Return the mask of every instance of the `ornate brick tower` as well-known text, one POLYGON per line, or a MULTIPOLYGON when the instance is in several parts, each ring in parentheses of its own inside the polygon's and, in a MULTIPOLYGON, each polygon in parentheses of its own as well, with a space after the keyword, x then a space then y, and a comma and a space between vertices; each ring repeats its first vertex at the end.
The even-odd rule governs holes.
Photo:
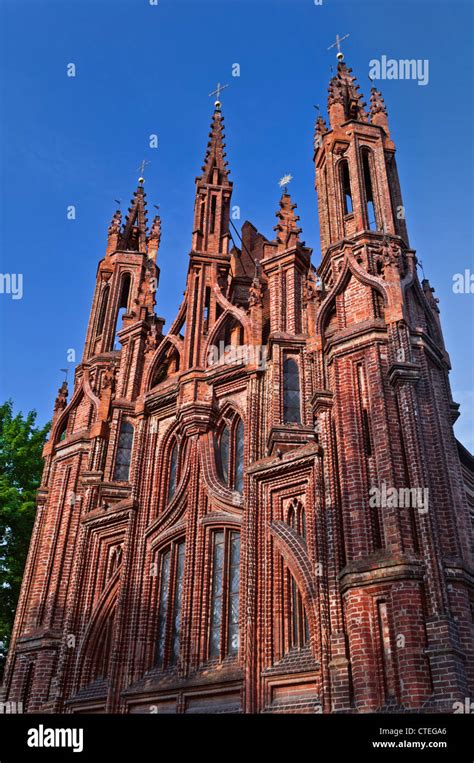
POLYGON ((294 204, 285 189, 279 202, 275 240, 268 240, 246 221, 239 248, 231 240, 229 225, 232 188, 225 159, 221 105, 216 101, 202 174, 197 178, 192 245, 184 300, 167 334, 154 312, 160 219, 147 228, 144 186, 139 184, 124 224, 118 211, 111 222, 105 258, 100 262, 85 348, 69 404, 65 384, 57 398, 34 528, 5 679, 4 698, 23 702, 28 712, 358 712, 391 709, 451 710, 453 702, 472 695, 472 630, 469 600, 469 513, 452 425, 458 413, 448 383, 449 359, 443 344, 437 304, 428 281, 418 282, 415 252, 410 249, 387 114, 381 94, 373 88, 368 113, 350 69, 341 61, 329 88, 329 125, 317 118, 314 155, 323 259, 317 269, 311 263, 311 251, 302 243, 294 204))

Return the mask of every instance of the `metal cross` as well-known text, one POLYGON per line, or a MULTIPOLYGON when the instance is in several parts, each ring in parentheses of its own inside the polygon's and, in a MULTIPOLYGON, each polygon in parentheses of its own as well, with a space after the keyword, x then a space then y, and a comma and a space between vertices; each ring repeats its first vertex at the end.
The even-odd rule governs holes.
POLYGON ((144 178, 144 174, 146 165, 150 164, 150 161, 144 160, 143 159, 140 165, 137 169, 137 170, 140 174, 140 176, 139 180, 140 182, 144 178))
POLYGON ((220 101, 220 95, 221 91, 229 86, 228 84, 224 85, 221 85, 218 81, 216 90, 212 91, 209 95, 209 97, 216 95, 217 97, 216 101, 220 101))
POLYGON ((329 50, 334 47, 337 47, 338 54, 338 58, 341 54, 342 55, 340 43, 344 40, 350 36, 350 34, 346 34, 341 39, 337 33, 335 42, 328 47, 328 51, 329 50))

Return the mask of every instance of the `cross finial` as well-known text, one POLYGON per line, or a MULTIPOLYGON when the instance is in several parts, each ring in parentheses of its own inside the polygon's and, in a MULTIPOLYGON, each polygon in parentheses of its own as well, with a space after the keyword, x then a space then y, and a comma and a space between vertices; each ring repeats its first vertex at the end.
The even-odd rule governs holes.
POLYGON ((280 188, 284 189, 284 193, 288 192, 287 191, 287 185, 290 183, 293 178, 291 174, 286 174, 280 179, 278 183, 280 187, 280 188))
POLYGON ((150 164, 150 161, 144 160, 143 159, 140 165, 137 169, 137 170, 140 174, 138 181, 141 186, 145 181, 144 177, 145 169, 146 165, 150 164))
POLYGON ((344 55, 341 50, 341 42, 350 36, 350 34, 347 34, 340 38, 338 34, 336 34, 336 38, 335 42, 331 44, 328 48, 329 51, 332 47, 337 47, 337 59, 341 62, 343 61, 344 57, 344 55))
POLYGON ((229 86, 228 84, 224 85, 223 85, 219 82, 218 81, 216 89, 210 93, 209 92, 209 97, 216 95, 215 108, 220 109, 221 104, 220 99, 220 95, 221 91, 229 86))

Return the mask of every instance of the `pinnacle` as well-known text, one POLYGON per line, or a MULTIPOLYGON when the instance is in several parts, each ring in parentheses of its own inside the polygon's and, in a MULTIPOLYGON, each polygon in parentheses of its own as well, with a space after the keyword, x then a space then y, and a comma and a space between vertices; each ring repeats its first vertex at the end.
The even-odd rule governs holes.
POLYGON ((122 221, 122 215, 121 210, 117 209, 113 216, 110 224, 108 230, 109 236, 115 234, 119 234, 121 229, 122 221))
POLYGON ((382 113, 387 115, 387 111, 384 100, 379 90, 374 86, 371 88, 370 103, 370 113, 371 117, 378 113, 382 113))
POLYGON ((161 235, 161 219, 159 215, 156 215, 153 219, 152 224, 150 230, 149 238, 160 239, 161 235))
POLYGON ((280 207, 276 214, 278 222, 274 229, 277 233, 276 239, 280 249, 290 248, 300 242, 299 235, 302 229, 298 225, 299 216, 294 213, 297 205, 292 202, 290 194, 284 190, 279 203, 280 207))

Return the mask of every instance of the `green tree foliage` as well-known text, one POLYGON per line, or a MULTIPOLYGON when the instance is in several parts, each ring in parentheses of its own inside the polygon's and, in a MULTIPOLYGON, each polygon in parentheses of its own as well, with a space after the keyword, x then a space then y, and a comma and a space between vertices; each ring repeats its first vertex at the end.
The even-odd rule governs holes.
POLYGON ((14 415, 12 401, 8 401, 0 406, 0 678, 4 667, 31 534, 35 516, 35 494, 40 482, 43 466, 42 449, 51 424, 39 429, 36 425, 36 411, 30 411, 25 418, 21 413, 14 415))

